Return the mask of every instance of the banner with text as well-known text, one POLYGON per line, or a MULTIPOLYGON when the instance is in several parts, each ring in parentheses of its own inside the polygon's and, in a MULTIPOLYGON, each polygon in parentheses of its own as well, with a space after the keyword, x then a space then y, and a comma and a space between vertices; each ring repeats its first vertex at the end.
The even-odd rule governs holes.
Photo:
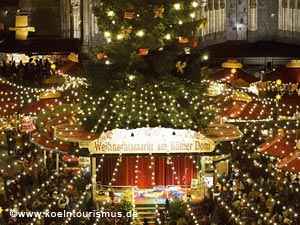
POLYGON ((213 151, 215 147, 215 143, 201 134, 194 131, 165 128, 136 128, 138 129, 127 130, 117 129, 101 134, 100 138, 91 142, 88 147, 91 154, 147 154, 186 153, 208 153, 213 151))

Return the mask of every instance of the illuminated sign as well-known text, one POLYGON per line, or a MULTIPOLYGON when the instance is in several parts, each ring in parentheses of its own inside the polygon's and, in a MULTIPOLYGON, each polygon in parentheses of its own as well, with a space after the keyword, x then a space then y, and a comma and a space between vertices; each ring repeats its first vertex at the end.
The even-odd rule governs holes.
POLYGON ((138 128, 130 130, 117 129, 101 134, 98 139, 91 142, 88 147, 91 154, 144 154, 189 153, 212 152, 215 147, 215 143, 201 134, 197 132, 189 130, 174 129, 168 128, 138 128))

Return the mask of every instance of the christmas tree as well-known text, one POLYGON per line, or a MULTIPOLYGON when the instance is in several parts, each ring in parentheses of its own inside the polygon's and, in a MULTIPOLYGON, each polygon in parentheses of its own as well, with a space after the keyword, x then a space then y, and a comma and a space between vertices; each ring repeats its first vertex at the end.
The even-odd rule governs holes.
MULTIPOLYGON (((103 64, 112 66, 114 72, 131 74, 135 73, 156 77, 163 76, 167 74, 174 74, 187 78, 193 71, 189 67, 189 59, 197 57, 198 37, 198 31, 206 25, 206 18, 199 18, 199 14, 201 6, 198 2, 189 0, 180 1, 168 0, 170 1, 155 0, 139 1, 133 0, 116 2, 107 0, 100 0, 98 6, 94 7, 95 14, 98 19, 98 26, 104 37, 104 43, 96 49, 95 54, 103 64)), ((197 62, 193 62, 190 64, 197 64, 197 62)))
MULTIPOLYGON (((91 95, 94 96, 105 91, 109 90, 109 103, 104 101, 102 106, 97 104, 98 109, 85 114, 84 122, 88 129, 92 129, 92 124, 96 124, 94 131, 100 132, 107 129, 111 129, 116 127, 129 128, 144 126, 162 126, 198 129, 206 125, 213 118, 213 113, 206 108, 207 104, 203 100, 203 95, 207 85, 203 83, 200 71, 201 65, 200 53, 198 49, 198 33, 207 23, 206 18, 200 18, 199 13, 202 6, 196 1, 185 0, 181 1, 143 0, 114 1, 102 0, 94 8, 94 13, 98 20, 99 31, 103 34, 103 43, 91 49, 92 54, 96 60, 86 66, 88 77, 92 85, 88 89, 91 95), (111 120, 99 119, 99 110, 107 104, 117 105, 124 110, 116 110, 112 109, 111 120), (144 107, 139 110, 132 111, 132 107, 124 107, 126 101, 132 106, 132 100, 138 100, 140 104, 156 104, 155 107, 144 107), (123 96, 120 100, 118 96, 123 96)), ((106 112, 110 110, 106 107, 106 112)))

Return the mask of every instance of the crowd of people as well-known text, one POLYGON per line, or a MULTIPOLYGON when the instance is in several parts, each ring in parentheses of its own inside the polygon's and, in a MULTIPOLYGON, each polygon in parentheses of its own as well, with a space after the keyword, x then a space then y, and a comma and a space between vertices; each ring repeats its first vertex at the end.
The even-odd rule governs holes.
MULTIPOLYGON (((265 225, 274 224, 295 225, 300 224, 300 194, 299 196, 300 186, 299 178, 296 174, 286 173, 276 168, 276 158, 260 154, 256 151, 257 145, 251 145, 258 142, 254 140, 249 141, 241 140, 237 148, 233 148, 231 155, 231 169, 229 174, 220 178, 216 186, 213 191, 211 205, 208 209, 212 209, 206 213, 211 215, 211 224, 231 224, 254 225, 265 225)), ((208 198, 206 201, 210 202, 208 198)))
MULTIPOLYGON (((200 205, 201 210, 197 210, 197 216, 199 224, 204 225, 212 224, 217 225, 241 224, 246 225, 265 225, 272 224, 295 225, 300 224, 300 181, 297 175, 278 170, 276 167, 276 158, 260 154, 256 150, 258 145, 253 145, 257 140, 249 140, 245 138, 232 147, 230 163, 231 167, 228 174, 224 174, 219 178, 215 187, 208 192, 200 205)), ((1 178, 4 184, 4 192, 0 195, 3 209, 9 208, 21 211, 43 211, 52 204, 51 211, 70 210, 74 208, 90 180, 90 178, 84 177, 81 173, 74 183, 74 173, 70 172, 60 171, 57 173, 54 153, 48 152, 45 164, 41 153, 34 145, 30 143, 28 137, 23 138, 22 150, 18 152, 10 152, 9 157, 15 157, 21 166, 20 172, 14 175, 9 174, 4 171, 1 172, 1 178)), ((5 224, 25 224, 32 221, 27 218, 11 218, 5 210, 2 214, 2 221, 9 221, 5 224)), ((49 217, 42 221, 37 221, 37 224, 60 224, 54 219, 47 221, 49 217)), ((89 205, 93 205, 93 200, 89 199, 84 207, 89 205)), ((85 220, 85 224, 94 224, 89 223, 85 220)), ((91 208, 95 210, 97 207, 91 208)))
MULTIPOLYGON (((195 212, 199 225, 267 225, 271 224, 294 225, 300 224, 300 185, 299 176, 276 169, 276 158, 260 154, 255 150, 261 142, 260 136, 245 133, 243 138, 233 145, 230 154, 230 163, 231 167, 228 174, 223 174, 218 180, 214 188, 209 191, 200 204, 200 209, 195 212)), ((0 178, 4 188, 0 188, 0 203, 3 210, 0 222, 4 224, 30 224, 33 219, 11 217, 6 209, 13 209, 17 211, 41 211, 48 209, 52 211, 71 210, 75 208, 91 178, 80 173, 68 172, 61 170, 57 171, 55 153, 48 152, 44 160, 43 152, 30 142, 28 135, 23 135, 21 149, 16 149, 16 131, 11 130, 6 133, 7 157, 13 158, 14 166, 20 166, 18 172, 12 173, 3 169, 0 174, 0 178)), ((48 59, 31 59, 26 63, 2 62, 0 66, 0 75, 13 82, 30 85, 41 86, 45 78, 56 74, 48 59)), ((58 218, 44 218, 40 220, 36 220, 34 224, 61 224, 58 218)), ((90 210, 97 210, 90 195, 86 198, 82 208, 89 207, 90 210)), ((90 223, 84 220, 83 224, 94 224, 95 220, 91 219, 90 223)), ((188 224, 188 219, 177 222, 183 224, 188 224)), ((167 214, 161 210, 157 218, 167 214)), ((166 221, 163 216, 159 221, 166 221)), ((146 219, 143 224, 149 224, 146 219)), ((252 128, 247 132, 254 132, 252 128)), ((77 220, 74 224, 81 224, 77 220)))
POLYGON ((0 75, 10 81, 15 83, 24 84, 28 86, 32 86, 41 87, 45 79, 52 76, 56 74, 56 67, 59 67, 63 65, 63 62, 59 58, 53 63, 50 62, 48 58, 38 58, 36 59, 30 58, 28 62, 24 63, 23 64, 22 60, 17 63, 16 61, 4 61, 0 62, 0 75))
MULTIPOLYGON (((27 137, 22 138, 22 144, 18 151, 9 151, 8 157, 12 159, 14 170, 13 172, 8 169, 2 169, 0 176, 3 188, 0 194, 0 200, 3 211, 0 220, 0 224, 18 224, 22 225, 31 223, 34 218, 11 217, 9 213, 10 209, 17 211, 30 212, 41 212, 47 209, 56 212, 66 210, 70 211, 74 208, 82 194, 86 190, 86 186, 90 181, 90 177, 83 174, 80 170, 75 173, 72 171, 57 170, 56 165, 56 153, 48 152, 45 162, 41 150, 36 146, 29 142, 29 136, 23 135, 27 137), (50 209, 48 205, 52 205, 50 209)), ((57 218, 51 218, 46 217, 36 221, 32 224, 58 224, 57 218)), ((60 161, 60 168, 63 167, 62 161, 60 161)), ((84 200, 89 202, 90 197, 84 200)))

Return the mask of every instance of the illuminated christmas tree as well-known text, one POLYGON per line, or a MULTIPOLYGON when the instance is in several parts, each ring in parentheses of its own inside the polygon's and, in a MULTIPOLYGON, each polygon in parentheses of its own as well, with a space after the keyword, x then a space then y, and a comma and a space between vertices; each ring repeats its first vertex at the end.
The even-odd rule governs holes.
POLYGON ((116 2, 108 0, 101 0, 96 8, 94 8, 95 14, 98 19, 98 26, 104 37, 104 41, 99 48, 94 49, 94 55, 104 64, 111 67, 114 72, 131 74, 141 74, 156 77, 172 74, 187 78, 193 73, 191 64, 198 64, 192 58, 197 57, 198 40, 198 31, 205 26, 207 22, 206 18, 199 18, 199 13, 202 6, 196 1, 186 0, 182 1, 174 0, 167 1, 157 0, 138 1, 134 0, 116 2))
POLYGON ((199 30, 206 26, 207 20, 199 16, 201 5, 197 1, 185 0, 181 1, 143 0, 114 1, 106 0, 101 0, 93 10, 97 18, 99 31, 103 34, 103 40, 98 46, 91 49, 92 55, 95 59, 86 66, 87 74, 91 84, 88 89, 90 95, 94 96, 109 90, 108 98, 111 98, 112 118, 107 125, 107 117, 99 121, 100 104, 96 105, 99 109, 85 115, 86 127, 91 129, 96 122, 100 125, 93 128, 98 131, 119 127, 128 128, 146 126, 159 126, 198 129, 209 122, 214 115, 205 107, 209 104, 203 101, 203 94, 207 87, 205 83, 200 81, 204 79, 200 73, 201 63, 200 53, 198 47, 198 36, 199 30), (142 104, 152 104, 152 107, 144 107, 131 111, 135 100, 142 104), (118 104, 124 110, 114 110, 114 104, 118 104), (118 94, 123 97, 119 99, 118 94), (153 106, 156 100, 157 105, 153 106))

